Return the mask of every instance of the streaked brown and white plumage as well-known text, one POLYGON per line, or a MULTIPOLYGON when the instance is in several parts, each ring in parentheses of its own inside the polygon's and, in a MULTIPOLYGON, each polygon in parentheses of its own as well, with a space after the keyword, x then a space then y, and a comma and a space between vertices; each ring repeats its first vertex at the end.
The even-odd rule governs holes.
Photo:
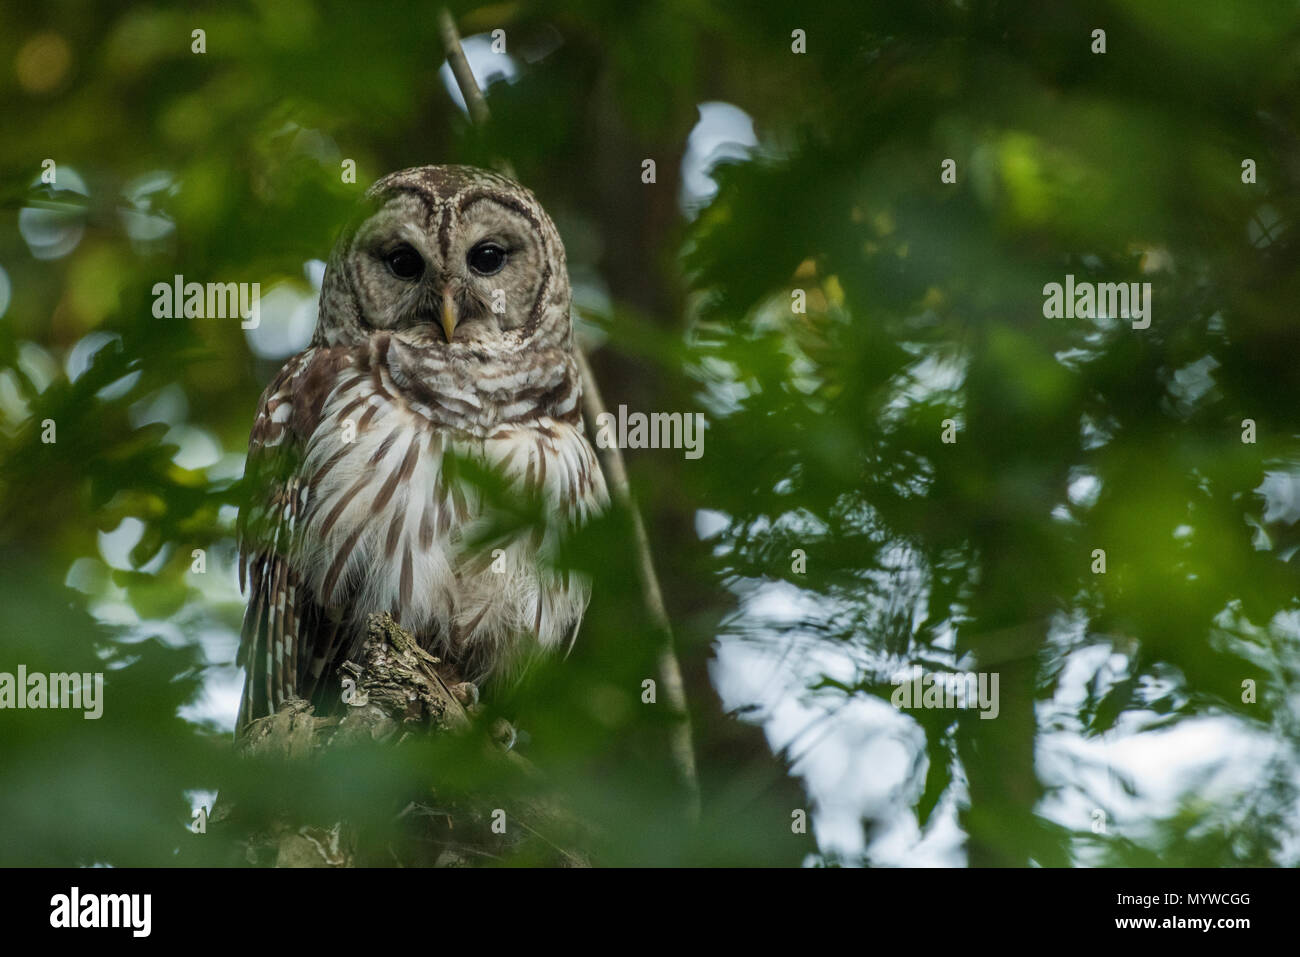
POLYGON ((264 392, 252 431, 246 476, 257 494, 240 519, 240 575, 250 597, 239 656, 248 673, 238 723, 270 713, 291 696, 325 701, 337 694, 337 667, 356 650, 368 614, 389 611, 429 649, 452 660, 468 681, 507 671, 534 649, 553 650, 572 643, 589 597, 589 583, 550 565, 559 538, 607 505, 606 487, 580 418, 581 386, 573 353, 569 283, 563 246, 553 223, 530 192, 504 177, 471 167, 431 166, 391 173, 367 190, 368 215, 340 237, 326 269, 313 345, 290 359, 264 392), (515 493, 539 496, 552 518, 544 528, 483 542, 491 521, 488 488, 457 477, 460 462, 482 465, 515 493))

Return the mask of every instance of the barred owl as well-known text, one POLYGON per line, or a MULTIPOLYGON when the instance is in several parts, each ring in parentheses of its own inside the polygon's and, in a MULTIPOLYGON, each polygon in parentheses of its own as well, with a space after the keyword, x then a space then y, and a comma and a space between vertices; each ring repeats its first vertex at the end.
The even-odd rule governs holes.
POLYGON ((563 535, 604 508, 608 500, 602 473, 582 427, 565 252, 554 224, 530 191, 502 176, 464 166, 428 166, 392 173, 369 187, 364 215, 344 230, 330 257, 321 291, 318 323, 310 347, 291 358, 263 393, 250 439, 246 483, 256 490, 239 521, 241 586, 249 593, 239 657, 247 676, 238 725, 272 712, 290 696, 326 703, 338 695, 338 667, 358 650, 368 614, 388 611, 429 650, 448 659, 469 682, 508 673, 530 654, 572 646, 589 597, 589 581, 556 569, 548 558, 563 535), (537 496, 552 519, 546 526, 483 546, 486 486, 459 478, 459 462, 475 463, 509 490, 537 496))

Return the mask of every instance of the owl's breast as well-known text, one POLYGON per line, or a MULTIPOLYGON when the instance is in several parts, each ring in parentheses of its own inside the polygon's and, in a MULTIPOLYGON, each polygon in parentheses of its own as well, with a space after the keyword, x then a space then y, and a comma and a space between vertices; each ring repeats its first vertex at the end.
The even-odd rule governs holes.
POLYGON ((318 602, 359 623, 370 613, 386 611, 428 644, 455 651, 479 647, 478 659, 493 660, 521 637, 532 636, 543 647, 557 646, 567 639, 586 605, 589 586, 578 576, 555 571, 549 563, 560 535, 606 505, 607 495, 593 451, 578 425, 545 417, 502 425, 480 436, 450 428, 372 377, 359 375, 341 383, 325 403, 319 423, 307 442, 301 482, 300 523, 295 533, 294 565, 318 602), (551 520, 544 529, 513 529, 500 525, 489 496, 473 482, 474 470, 456 466, 463 462, 477 463, 502 480, 508 492, 543 495, 551 520))

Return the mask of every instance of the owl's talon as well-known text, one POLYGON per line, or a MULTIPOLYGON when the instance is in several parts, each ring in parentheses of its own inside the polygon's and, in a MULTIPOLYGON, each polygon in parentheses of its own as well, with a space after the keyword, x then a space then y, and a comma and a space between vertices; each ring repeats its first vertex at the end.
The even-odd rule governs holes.
POLYGON ((462 682, 451 686, 450 690, 460 704, 467 709, 473 708, 479 704, 480 693, 477 685, 472 682, 462 682))
POLYGON ((512 724, 504 718, 499 718, 493 724, 490 731, 492 739, 505 751, 509 751, 514 748, 519 738, 518 733, 512 724))

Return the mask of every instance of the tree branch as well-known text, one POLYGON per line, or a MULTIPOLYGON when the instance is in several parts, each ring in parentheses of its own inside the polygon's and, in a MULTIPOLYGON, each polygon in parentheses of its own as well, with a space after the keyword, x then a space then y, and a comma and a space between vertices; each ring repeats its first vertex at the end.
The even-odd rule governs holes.
MULTIPOLYGON (((239 796, 224 793, 208 822, 214 831, 232 836, 238 863, 298 867, 348 867, 379 863, 407 866, 461 866, 486 859, 521 858, 551 866, 588 866, 587 855, 570 846, 581 830, 575 819, 552 800, 513 796, 500 831, 492 826, 501 812, 487 795, 465 796, 430 792, 414 793, 398 817, 404 839, 380 848, 359 840, 357 821, 306 821, 298 807, 282 807, 268 819, 253 820, 242 812, 239 796)), ((420 648, 415 638, 386 614, 371 616, 359 663, 347 662, 343 670, 355 680, 355 696, 341 714, 316 715, 311 704, 301 699, 288 700, 275 714, 249 722, 236 740, 236 752, 249 759, 268 759, 276 764, 317 761, 331 751, 372 744, 399 745, 411 736, 462 733, 471 728, 471 716, 459 694, 459 677, 445 664, 420 648)), ((533 791, 541 775, 520 755, 503 749, 499 742, 489 745, 484 761, 504 763, 506 772, 533 791)), ((508 729, 497 729, 501 739, 508 729)))

